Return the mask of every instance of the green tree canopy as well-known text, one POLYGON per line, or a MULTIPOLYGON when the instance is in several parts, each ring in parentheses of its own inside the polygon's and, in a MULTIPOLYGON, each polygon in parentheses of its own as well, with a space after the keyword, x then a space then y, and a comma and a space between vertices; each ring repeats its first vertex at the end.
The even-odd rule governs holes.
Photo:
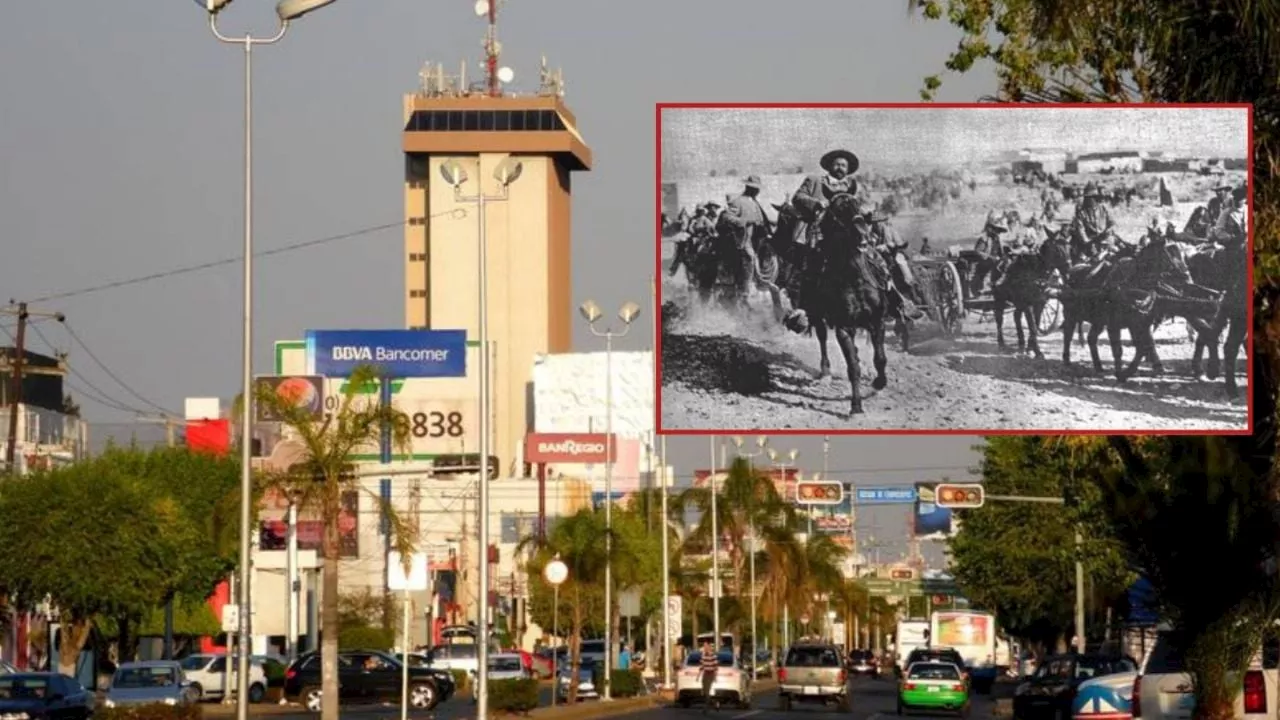
POLYGON ((963 511, 959 532, 947 542, 953 560, 952 571, 964 596, 981 608, 994 612, 1006 632, 1048 646, 1060 640, 1074 624, 1074 564, 1082 558, 1088 578, 1107 595, 1121 591, 1133 577, 1107 525, 1099 521, 1095 493, 1081 492, 1079 484, 1072 486, 1069 448, 1044 442, 1041 438, 1021 436, 989 437, 982 447, 981 471, 988 494, 1058 498, 1071 497, 1069 505, 1004 502, 989 502, 979 509, 963 511), (1075 540, 1077 530, 1083 530, 1084 541, 1078 551, 1075 540))

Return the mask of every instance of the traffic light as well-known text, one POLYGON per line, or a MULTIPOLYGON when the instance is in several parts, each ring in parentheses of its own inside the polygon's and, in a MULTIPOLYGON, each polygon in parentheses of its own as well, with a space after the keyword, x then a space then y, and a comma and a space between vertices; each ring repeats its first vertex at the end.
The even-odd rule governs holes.
POLYGON ((979 508, 984 505, 985 497, 983 485, 974 483, 975 484, 939 484, 935 491, 935 503, 938 507, 954 509, 970 509, 979 508))
POLYGON ((217 14, 234 0, 196 0, 198 3, 203 5, 208 13, 213 14, 217 14))
POLYGON ((911 581, 915 579, 915 571, 911 568, 893 568, 890 572, 890 579, 896 581, 911 581))
POLYGON ((805 505, 837 505, 842 503, 844 499, 844 487, 842 482, 836 481, 802 481, 797 483, 796 490, 798 503, 805 505))

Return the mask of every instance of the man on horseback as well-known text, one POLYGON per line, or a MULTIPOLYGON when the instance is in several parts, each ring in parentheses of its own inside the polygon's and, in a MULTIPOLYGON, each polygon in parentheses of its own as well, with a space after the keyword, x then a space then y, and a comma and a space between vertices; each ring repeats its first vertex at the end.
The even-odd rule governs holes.
POLYGON ((811 244, 815 246, 821 239, 817 227, 822 214, 836 195, 845 194, 856 195, 858 187, 856 180, 852 177, 859 167, 859 159, 849 150, 837 149, 826 153, 820 160, 820 165, 827 174, 807 176, 792 198, 792 203, 801 217, 809 226, 809 236, 811 244))
POLYGON ((1109 211, 1101 201, 1103 193, 1095 183, 1089 183, 1084 189, 1082 199, 1071 225, 1071 247, 1074 263, 1096 261, 1104 249, 1114 238, 1114 221, 1109 211))
POLYGON ((870 227, 870 239, 874 247, 881 252, 890 265, 890 292, 898 296, 898 302, 904 318, 917 321, 926 315, 919 307, 922 303, 914 277, 906 256, 908 242, 890 225, 888 216, 879 212, 872 212, 867 217, 870 227))
POLYGON ((1245 211, 1247 189, 1242 186, 1233 190, 1230 196, 1229 203, 1221 209, 1218 219, 1210 232, 1210 239, 1227 247, 1245 244, 1247 240, 1247 217, 1245 211))
POLYGON ((986 280, 990 277, 993 284, 1006 254, 1003 236, 1009 229, 1004 214, 998 213, 993 209, 988 213, 981 237, 977 241, 975 249, 982 253, 982 257, 977 263, 970 285, 970 296, 976 296, 982 294, 986 280))
POLYGON ((688 225, 687 232, 699 245, 715 233, 715 225, 709 216, 708 208, 705 206, 700 206, 696 208, 694 216, 688 225))
POLYGON ((745 181, 743 193, 731 199, 718 220, 717 228, 721 234, 730 237, 735 243, 735 250, 742 255, 734 260, 745 260, 745 264, 735 267, 735 285, 742 294, 741 299, 745 302, 750 286, 760 278, 761 270, 758 255, 758 249, 770 232, 768 220, 758 200, 761 184, 759 176, 751 175, 745 181))
POLYGON ((1233 189, 1230 185, 1224 184, 1220 184, 1213 188, 1214 195, 1207 204, 1205 220, 1210 228, 1214 228, 1218 220, 1223 213, 1230 206, 1231 193, 1233 189))

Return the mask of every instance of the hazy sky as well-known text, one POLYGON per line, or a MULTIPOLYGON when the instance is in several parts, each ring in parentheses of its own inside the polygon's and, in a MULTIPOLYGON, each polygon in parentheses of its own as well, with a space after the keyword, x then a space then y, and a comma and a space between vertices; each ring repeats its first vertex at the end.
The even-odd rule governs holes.
POLYGON ((927 110, 887 108, 843 109, 712 109, 672 108, 663 110, 663 176, 669 181, 691 176, 704 176, 711 170, 758 168, 769 173, 784 165, 803 164, 813 167, 822 153, 834 146, 850 148, 868 169, 878 163, 924 163, 957 164, 987 160, 1002 153, 1027 148, 1054 148, 1075 152, 1099 152, 1119 149, 1161 151, 1199 155, 1245 157, 1248 153, 1248 115, 1246 109, 1204 109, 1182 108, 1140 109, 1099 107, 1095 109, 1081 108, 1047 109, 990 109, 940 108, 927 110))
MULTIPOLYGON (((44 2, 0 2, 0 24, 11 30, 0 48, 0 176, 5 191, 0 195, 0 299, 34 299, 240 255, 241 244, 243 52, 211 38, 203 11, 191 1, 44 2)), ((959 36, 946 25, 908 18, 905 2, 852 3, 847 0, 808 0, 802 13, 765 0, 606 2, 598 0, 511 0, 500 9, 503 62, 516 70, 516 90, 536 85, 539 54, 564 69, 568 101, 596 157, 596 169, 574 177, 574 295, 611 307, 648 297, 653 254, 654 103, 658 101, 913 102, 923 77, 938 70, 959 36)), ((261 251, 402 221, 401 95, 414 89, 424 60, 479 63, 484 26, 474 15, 473 0, 343 0, 296 23, 283 43, 255 51, 257 243, 261 251)), ((143 397, 180 414, 183 397, 235 394, 240 370, 241 275, 238 264, 39 303, 32 309, 66 312, 69 325, 108 368, 143 397)), ((272 340, 301 337, 307 328, 403 327, 403 230, 397 227, 265 258, 257 266, 257 372, 269 372, 272 340)), ((870 440, 833 439, 832 469, 964 467, 971 439, 870 440)), ((72 378, 77 389, 93 385, 119 404, 150 411, 51 323, 41 329, 86 380, 72 378)), ((273 2, 240 0, 223 13, 224 33, 274 31, 273 2)), ((995 88, 990 69, 946 81, 940 100, 971 101, 995 88)), ((669 444, 683 471, 694 464, 705 442, 677 438, 669 444)), ((134 413, 100 407, 80 396, 89 419, 128 421, 134 413)), ((938 475, 937 470, 877 474, 898 482, 938 475)), ((649 339, 636 333, 619 342, 620 350, 644 347, 649 339)), ((579 323, 576 347, 594 350, 596 342, 579 323)), ((808 460, 821 456, 810 439, 799 442, 808 460)))

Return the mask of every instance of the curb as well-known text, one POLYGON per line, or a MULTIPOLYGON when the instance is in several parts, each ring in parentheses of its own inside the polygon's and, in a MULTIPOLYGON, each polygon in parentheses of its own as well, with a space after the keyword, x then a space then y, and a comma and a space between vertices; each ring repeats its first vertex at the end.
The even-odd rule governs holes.
POLYGON ((527 717, 536 718, 553 718, 557 720, 572 720, 607 717, 629 714, 664 706, 667 702, 658 695, 650 695, 603 702, 596 700, 578 703, 571 707, 562 705, 554 707, 543 707, 529 712, 527 717))
MULTIPOLYGON (((277 703, 265 703, 249 704, 249 716, 264 716, 298 714, 306 711, 301 704, 291 704, 281 705, 277 703)), ((236 704, 215 703, 198 703, 203 715, 217 717, 228 717, 236 715, 236 704)))

